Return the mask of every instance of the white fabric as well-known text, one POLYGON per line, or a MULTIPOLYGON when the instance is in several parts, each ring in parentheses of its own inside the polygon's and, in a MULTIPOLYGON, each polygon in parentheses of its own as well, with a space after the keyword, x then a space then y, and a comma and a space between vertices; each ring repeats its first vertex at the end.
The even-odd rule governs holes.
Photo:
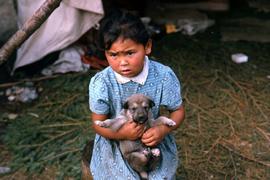
POLYGON ((130 81, 136 82, 142 85, 144 85, 145 82, 147 78, 149 69, 149 60, 147 56, 145 56, 144 66, 142 72, 141 72, 136 76, 131 78, 125 77, 114 71, 115 76, 118 83, 122 84, 126 83, 130 81))
POLYGON ((46 76, 50 76, 50 75, 59 73, 76 72, 85 72, 89 69, 90 65, 86 64, 85 64, 81 61, 81 57, 83 54, 84 53, 82 48, 78 46, 70 46, 62 50, 57 61, 56 61, 52 64, 41 71, 42 74, 46 76))
MULTIPOLYGON (((97 24, 99 20, 103 17, 104 13, 102 4, 102 0, 63 0, 60 5, 50 16, 43 24, 29 39, 24 42, 17 52, 17 58, 13 67, 13 71, 19 67, 24 66, 30 64, 39 60, 48 54, 52 52, 60 50, 68 46, 77 40, 86 32, 92 27, 97 24)), ((18 26, 21 27, 25 21, 31 17, 34 13, 46 0, 17 0, 18 10, 18 26)))

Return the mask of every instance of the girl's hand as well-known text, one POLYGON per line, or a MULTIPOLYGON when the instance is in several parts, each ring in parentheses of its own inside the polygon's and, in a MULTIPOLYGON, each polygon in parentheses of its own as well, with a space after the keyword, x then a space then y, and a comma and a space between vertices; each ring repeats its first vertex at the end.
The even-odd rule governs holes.
POLYGON ((160 126, 156 126, 149 129, 143 134, 142 139, 141 139, 143 143, 147 146, 155 146, 157 145, 163 140, 167 133, 166 128, 166 126, 162 125, 158 125, 160 126))
POLYGON ((123 125, 118 131, 119 135, 123 138, 120 139, 131 140, 135 140, 142 137, 142 136, 144 132, 144 125, 141 125, 136 123, 132 121, 129 121, 123 125))

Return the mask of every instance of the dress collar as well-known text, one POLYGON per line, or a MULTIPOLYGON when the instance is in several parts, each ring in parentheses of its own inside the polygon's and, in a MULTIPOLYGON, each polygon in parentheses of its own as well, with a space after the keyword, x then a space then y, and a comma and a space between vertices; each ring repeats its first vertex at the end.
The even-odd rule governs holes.
POLYGON ((145 56, 144 65, 143 70, 136 76, 131 78, 125 77, 119 74, 114 71, 115 76, 118 83, 123 84, 128 82, 131 81, 138 83, 142 85, 144 85, 145 82, 147 78, 149 69, 149 60, 147 56, 145 56))

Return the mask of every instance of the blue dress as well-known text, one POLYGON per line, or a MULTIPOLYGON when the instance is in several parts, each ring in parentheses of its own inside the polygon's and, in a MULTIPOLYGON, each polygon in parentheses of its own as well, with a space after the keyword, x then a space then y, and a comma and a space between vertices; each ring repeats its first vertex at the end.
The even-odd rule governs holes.
MULTIPOLYGON (((174 110, 180 107, 182 103, 180 82, 174 73, 170 68, 152 60, 148 60, 148 75, 144 84, 142 84, 132 81, 122 84, 118 82, 111 67, 109 67, 98 73, 91 79, 89 87, 89 103, 91 111, 97 114, 109 114, 110 118, 114 118, 121 110, 124 100, 131 95, 135 93, 142 93, 154 99, 155 105, 152 109, 153 114, 155 118, 159 116, 159 106, 164 106, 169 110, 174 110)), ((115 140, 110 140, 96 134, 91 162, 90 163, 90 170, 95 180, 125 180, 129 179, 131 180, 140 179, 138 174, 134 171, 122 157, 118 144, 115 140)), ((169 133, 158 146, 162 154, 161 164, 154 170, 149 173, 149 180, 158 180, 165 179, 169 180, 175 178, 176 171, 178 164, 178 156, 177 149, 174 137, 169 133)))

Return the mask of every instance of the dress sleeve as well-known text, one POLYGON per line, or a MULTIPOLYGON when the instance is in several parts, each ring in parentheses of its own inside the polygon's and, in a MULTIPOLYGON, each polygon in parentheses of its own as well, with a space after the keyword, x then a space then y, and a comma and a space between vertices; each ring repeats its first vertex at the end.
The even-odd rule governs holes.
POLYGON ((91 78, 89 86, 89 106, 91 111, 97 114, 109 114, 109 104, 108 91, 108 87, 106 83, 102 74, 97 74, 92 78, 91 78))
POLYGON ((161 82, 162 82, 163 89, 162 92, 161 105, 165 106, 169 110, 175 110, 179 108, 182 104, 181 89, 180 81, 178 79, 174 72, 173 72, 169 67, 168 70, 161 82))

